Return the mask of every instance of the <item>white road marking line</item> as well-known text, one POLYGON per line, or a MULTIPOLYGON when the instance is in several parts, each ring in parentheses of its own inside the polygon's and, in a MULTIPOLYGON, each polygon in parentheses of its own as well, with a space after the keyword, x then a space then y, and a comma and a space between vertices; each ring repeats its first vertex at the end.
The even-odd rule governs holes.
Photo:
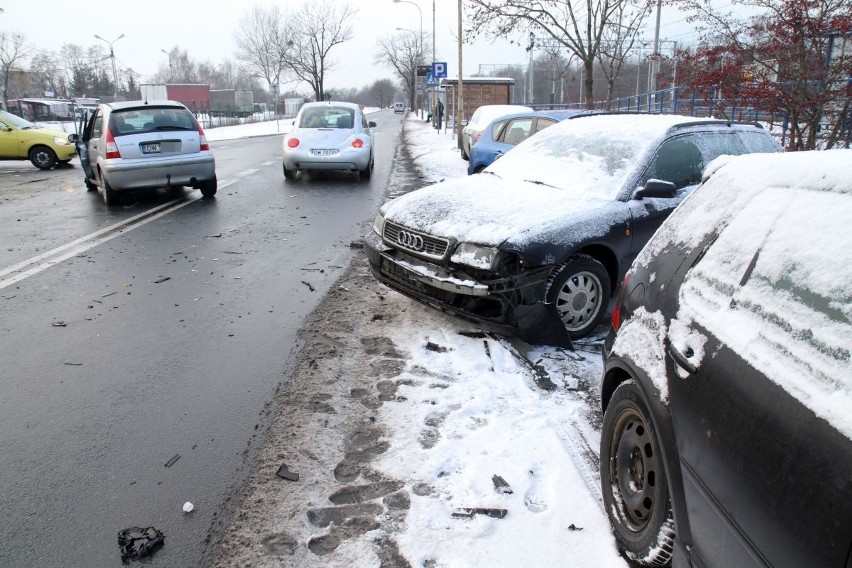
MULTIPOLYGON (((173 200, 95 232, 21 262, 0 270, 0 278, 13 273, 18 273, 9 278, 0 279, 0 289, 5 288, 52 266, 126 233, 203 198, 200 193, 195 195, 173 200), (22 270, 31 266, 28 270, 22 270)), ((238 180, 228 180, 218 184, 218 188, 223 189, 234 184, 238 180)))
MULTIPOLYGON (((173 200, 115 224, 75 240, 71 242, 1 270, 0 277, 17 272, 14 276, 0 280, 0 290, 7 287, 63 261, 82 253, 108 241, 190 204, 202 198, 200 194, 173 200), (33 266, 27 270, 20 271, 29 266, 33 266)), ((234 184, 234 180, 219 184, 219 189, 234 184)))

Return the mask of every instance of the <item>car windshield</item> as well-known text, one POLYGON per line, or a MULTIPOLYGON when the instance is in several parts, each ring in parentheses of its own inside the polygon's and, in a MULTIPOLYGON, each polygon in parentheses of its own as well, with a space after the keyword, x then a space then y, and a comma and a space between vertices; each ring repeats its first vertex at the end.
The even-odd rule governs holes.
POLYGON ((553 187, 581 195, 600 198, 614 199, 641 158, 673 124, 684 121, 683 117, 622 115, 591 115, 558 123, 525 140, 490 166, 488 170, 502 178, 525 181, 553 187))
POLYGON ((0 111, 0 117, 14 125, 16 127, 22 129, 35 129, 39 127, 22 118, 8 112, 4 111, 0 111))

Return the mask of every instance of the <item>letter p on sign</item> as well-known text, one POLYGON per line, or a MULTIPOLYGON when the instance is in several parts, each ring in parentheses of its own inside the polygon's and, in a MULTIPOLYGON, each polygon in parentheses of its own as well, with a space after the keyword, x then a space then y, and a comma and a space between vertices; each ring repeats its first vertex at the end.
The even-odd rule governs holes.
POLYGON ((447 62, 432 62, 432 76, 434 79, 445 78, 447 77, 447 62))

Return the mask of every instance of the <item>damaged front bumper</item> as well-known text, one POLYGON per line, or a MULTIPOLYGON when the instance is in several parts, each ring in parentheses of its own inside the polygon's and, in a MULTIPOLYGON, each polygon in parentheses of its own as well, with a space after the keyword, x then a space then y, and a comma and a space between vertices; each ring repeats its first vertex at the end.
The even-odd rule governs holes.
POLYGON ((564 326, 556 312, 545 303, 546 283, 551 267, 540 267, 511 277, 482 281, 460 270, 450 270, 440 265, 417 258, 385 245, 377 234, 372 231, 363 239, 372 274, 380 281, 395 290, 439 310, 450 313, 500 334, 519 337, 530 344, 549 344, 571 349, 572 345, 564 326))

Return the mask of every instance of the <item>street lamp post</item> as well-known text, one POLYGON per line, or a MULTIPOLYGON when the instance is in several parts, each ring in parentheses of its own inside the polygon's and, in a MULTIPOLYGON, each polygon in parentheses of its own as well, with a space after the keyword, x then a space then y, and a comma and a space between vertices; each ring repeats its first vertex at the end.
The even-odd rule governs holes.
POLYGON ((109 45, 110 49, 110 56, 112 63, 112 67, 114 83, 114 100, 117 100, 118 83, 117 82, 117 75, 115 59, 113 45, 119 40, 125 37, 123 33, 111 42, 96 34, 94 34, 94 38, 99 39, 103 41, 109 45))
POLYGON ((161 48, 161 52, 165 53, 168 57, 169 71, 169 79, 173 81, 173 73, 172 62, 171 53, 161 48))
MULTIPOLYGON (((394 3, 404 3, 413 5, 418 9, 420 26, 419 27, 419 42, 417 50, 418 51, 417 58, 419 64, 419 60, 423 55, 423 24, 422 11, 417 3, 406 0, 393 0, 394 3)), ((415 71, 414 81, 416 83, 413 85, 414 91, 415 106, 420 106, 417 104, 418 98, 416 87, 417 76, 415 71)), ((415 68, 416 70, 416 63, 415 68)))

